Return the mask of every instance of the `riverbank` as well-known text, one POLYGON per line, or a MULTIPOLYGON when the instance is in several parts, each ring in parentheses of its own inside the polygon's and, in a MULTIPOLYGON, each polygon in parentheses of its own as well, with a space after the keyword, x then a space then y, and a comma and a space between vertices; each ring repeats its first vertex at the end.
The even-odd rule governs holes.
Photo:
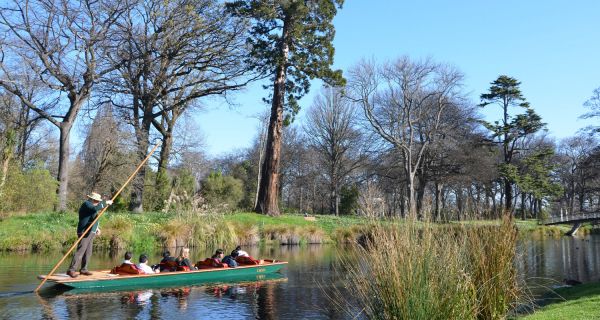
POLYGON ((564 319, 577 320, 597 319, 600 315, 600 283, 589 283, 582 285, 557 289, 553 295, 546 300, 549 303, 532 313, 533 314, 517 318, 521 320, 560 320, 564 319))
MULTIPOLYGON (((225 246, 267 244, 291 244, 347 243, 356 240, 366 233, 372 220, 353 216, 343 216, 319 215, 307 220, 303 215, 283 215, 277 218, 251 213, 216 214, 208 215, 162 213, 154 212, 138 214, 109 212, 101 219, 100 226, 102 233, 94 242, 97 249, 147 249, 165 246, 190 246, 200 248, 211 248, 225 246)), ((74 227, 77 223, 77 213, 67 213, 45 212, 47 213, 5 214, 0 218, 0 251, 44 251, 65 249, 75 241, 74 227)), ((535 220, 516 220, 516 224, 521 233, 537 237, 559 237, 570 229, 565 226, 539 226, 535 220)), ((460 224, 477 226, 490 225, 498 225, 500 221, 467 221, 460 224)), ((590 230, 582 227, 582 234, 590 230)))
MULTIPOLYGON (((100 221, 101 234, 94 242, 96 248, 110 250, 127 248, 138 250, 158 247, 187 246, 202 248, 209 248, 242 245, 271 244, 298 244, 341 243, 355 240, 365 227, 369 220, 356 217, 322 215, 307 220, 303 215, 284 215, 276 218, 252 213, 242 213, 211 215, 176 214, 152 212, 142 214, 120 213, 108 212, 100 221)), ((77 213, 39 213, 4 215, 0 221, 0 251, 44 251, 64 249, 73 244, 76 239, 74 227, 77 223, 77 213)))

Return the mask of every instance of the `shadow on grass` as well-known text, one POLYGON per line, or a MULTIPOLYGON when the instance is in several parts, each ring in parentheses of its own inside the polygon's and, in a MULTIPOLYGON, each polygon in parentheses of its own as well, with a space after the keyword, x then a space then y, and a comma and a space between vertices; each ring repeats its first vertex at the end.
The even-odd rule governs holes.
POLYGON ((537 301, 537 307, 533 310, 519 314, 512 318, 516 318, 526 320, 536 320, 541 319, 546 320, 561 319, 569 319, 573 320, 586 319, 596 319, 600 313, 600 283, 595 282, 571 287, 558 288, 547 294, 541 299, 537 301))
POLYGON ((600 295, 600 282, 595 282, 569 287, 564 287, 555 289, 545 295, 538 301, 537 305, 540 307, 544 307, 550 305, 567 301, 571 301, 583 298, 600 295))

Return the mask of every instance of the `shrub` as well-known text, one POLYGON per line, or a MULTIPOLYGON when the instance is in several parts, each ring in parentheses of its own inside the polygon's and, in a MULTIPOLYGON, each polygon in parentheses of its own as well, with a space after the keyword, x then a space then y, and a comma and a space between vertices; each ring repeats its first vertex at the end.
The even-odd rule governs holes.
POLYGON ((340 209, 339 207, 340 214, 345 215, 354 214, 358 208, 359 192, 358 188, 354 185, 350 186, 351 187, 344 186, 341 188, 341 192, 340 209))
POLYGON ((13 165, 10 169, 4 189, 3 195, 0 201, 0 211, 16 211, 35 212, 52 210, 57 200, 56 194, 57 182, 55 178, 51 176, 49 171, 43 168, 41 164, 36 164, 31 167, 24 170, 21 170, 13 165))
POLYGON ((232 211, 236 209, 238 204, 243 198, 243 184, 241 180, 228 176, 224 176, 219 172, 212 172, 202 183, 202 195, 210 206, 214 208, 221 208, 226 210, 224 211, 232 211))

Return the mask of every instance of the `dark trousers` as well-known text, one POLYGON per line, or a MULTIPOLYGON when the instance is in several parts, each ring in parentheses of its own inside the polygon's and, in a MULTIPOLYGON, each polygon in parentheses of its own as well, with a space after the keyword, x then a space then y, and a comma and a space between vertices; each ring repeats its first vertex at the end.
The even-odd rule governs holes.
POLYGON ((87 271, 87 267, 89 262, 91 258, 93 245, 93 240, 95 236, 95 233, 90 232, 87 237, 84 237, 78 244, 77 248, 70 265, 68 271, 76 271, 81 264, 80 270, 87 271))

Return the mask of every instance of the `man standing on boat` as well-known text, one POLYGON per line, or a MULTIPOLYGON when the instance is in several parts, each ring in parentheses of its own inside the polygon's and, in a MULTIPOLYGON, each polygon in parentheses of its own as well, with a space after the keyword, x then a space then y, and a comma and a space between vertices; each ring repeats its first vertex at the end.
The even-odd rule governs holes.
MULTIPOLYGON (((88 271, 87 267, 91 257, 94 237, 100 234, 100 230, 98 227, 98 222, 97 221, 90 230, 78 244, 77 248, 67 272, 70 277, 74 278, 78 276, 76 271, 81 265, 80 274, 85 275, 91 275, 92 273, 88 271)), ((79 238, 95 219, 99 211, 107 205, 113 205, 111 200, 102 201, 102 197, 97 193, 93 193, 87 195, 87 199, 81 206, 79 210, 79 220, 77 228, 77 236, 79 238)))

